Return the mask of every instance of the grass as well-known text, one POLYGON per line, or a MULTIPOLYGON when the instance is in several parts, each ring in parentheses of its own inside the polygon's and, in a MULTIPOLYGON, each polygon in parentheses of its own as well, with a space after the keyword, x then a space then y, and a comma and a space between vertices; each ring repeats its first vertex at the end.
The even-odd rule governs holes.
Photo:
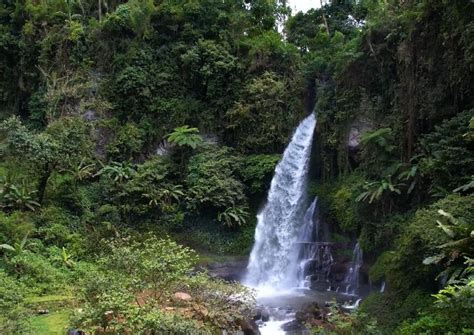
POLYGON ((69 327, 69 323, 70 311, 63 311, 59 311, 53 312, 49 314, 36 316, 32 319, 32 323, 33 333, 37 335, 64 335, 69 327))

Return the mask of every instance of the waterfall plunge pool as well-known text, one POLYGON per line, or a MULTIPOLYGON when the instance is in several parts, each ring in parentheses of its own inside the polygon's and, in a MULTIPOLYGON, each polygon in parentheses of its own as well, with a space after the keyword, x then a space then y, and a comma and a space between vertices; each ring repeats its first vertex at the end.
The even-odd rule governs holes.
POLYGON ((359 298, 358 296, 332 291, 321 291, 304 288, 295 288, 283 290, 273 289, 269 287, 255 288, 256 294, 257 305, 269 315, 269 321, 257 321, 261 335, 304 335, 309 334, 309 331, 303 328, 285 331, 282 327, 286 325, 290 327, 294 326, 293 322, 297 319, 296 314, 309 306, 317 305, 320 306, 325 306, 334 302, 347 307, 347 311, 354 309, 359 298))

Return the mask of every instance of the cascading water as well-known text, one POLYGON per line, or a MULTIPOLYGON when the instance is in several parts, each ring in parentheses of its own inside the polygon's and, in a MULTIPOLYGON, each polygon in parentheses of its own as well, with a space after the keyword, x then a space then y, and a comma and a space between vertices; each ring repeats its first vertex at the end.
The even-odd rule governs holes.
POLYGON ((380 288, 380 291, 378 292, 383 293, 385 292, 385 288, 386 284, 385 281, 383 281, 380 288))
POLYGON ((294 246, 298 239, 302 228, 306 190, 306 185, 313 135, 316 123, 316 116, 312 113, 303 120, 296 130, 289 145, 285 150, 281 161, 277 164, 269 192, 266 205, 257 217, 258 221, 255 234, 255 242, 251 253, 245 281, 249 286, 258 287, 269 287, 273 289, 290 287, 296 284, 291 282, 295 274, 288 271, 294 258, 294 246))
POLYGON ((349 271, 345 279, 345 283, 347 284, 346 289, 347 294, 355 295, 358 293, 359 279, 359 274, 363 261, 363 255, 362 250, 358 242, 357 242, 354 248, 353 253, 353 257, 349 271))
POLYGON ((304 217, 302 230, 298 244, 300 245, 299 252, 296 262, 298 268, 296 271, 298 287, 310 287, 312 282, 326 282, 328 277, 333 260, 330 244, 328 241, 328 233, 325 225, 321 223, 317 210, 317 202, 318 198, 316 197, 307 210, 304 217))

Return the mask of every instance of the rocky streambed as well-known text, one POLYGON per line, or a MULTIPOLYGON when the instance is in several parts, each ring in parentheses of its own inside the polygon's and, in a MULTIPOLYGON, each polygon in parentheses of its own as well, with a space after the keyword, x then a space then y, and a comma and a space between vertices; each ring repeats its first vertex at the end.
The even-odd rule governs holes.
MULTIPOLYGON (((295 288, 287 290, 275 290, 271 288, 264 290, 260 289, 256 290, 257 307, 252 318, 243 322, 242 327, 242 334, 249 335, 302 335, 309 334, 308 326, 324 326, 330 312, 329 305, 336 303, 348 312, 354 308, 359 296, 347 294, 342 290, 335 291, 337 283, 315 283, 309 288, 295 288)), ((211 275, 231 281, 240 281, 245 273, 247 262, 244 258, 236 260, 209 264, 205 266, 211 275)), ((346 269, 340 269, 342 273, 346 269)), ((344 267, 344 263, 340 267, 344 267)))

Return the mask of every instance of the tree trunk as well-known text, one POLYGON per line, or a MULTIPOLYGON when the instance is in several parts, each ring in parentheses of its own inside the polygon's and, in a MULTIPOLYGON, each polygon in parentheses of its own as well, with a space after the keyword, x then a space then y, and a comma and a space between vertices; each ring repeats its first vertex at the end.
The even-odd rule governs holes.
POLYGON ((98 10, 99 22, 101 22, 102 16, 102 0, 98 0, 98 10))
POLYGON ((51 170, 48 163, 47 162, 44 166, 42 175, 41 176, 38 187, 38 202, 42 205, 43 201, 46 189, 47 183, 52 171, 51 170))
POLYGON ((410 52, 410 56, 411 60, 408 69, 408 73, 407 77, 408 81, 408 88, 407 97, 408 101, 407 108, 407 113, 406 140, 406 152, 405 161, 409 161, 413 155, 413 150, 416 137, 417 129, 416 125, 417 117, 416 75, 416 53, 414 44, 411 42, 410 52))
POLYGON ((325 26, 328 36, 330 35, 330 32, 328 24, 324 10, 323 6, 323 2, 324 1, 320 0, 321 8, 322 15, 325 26))

